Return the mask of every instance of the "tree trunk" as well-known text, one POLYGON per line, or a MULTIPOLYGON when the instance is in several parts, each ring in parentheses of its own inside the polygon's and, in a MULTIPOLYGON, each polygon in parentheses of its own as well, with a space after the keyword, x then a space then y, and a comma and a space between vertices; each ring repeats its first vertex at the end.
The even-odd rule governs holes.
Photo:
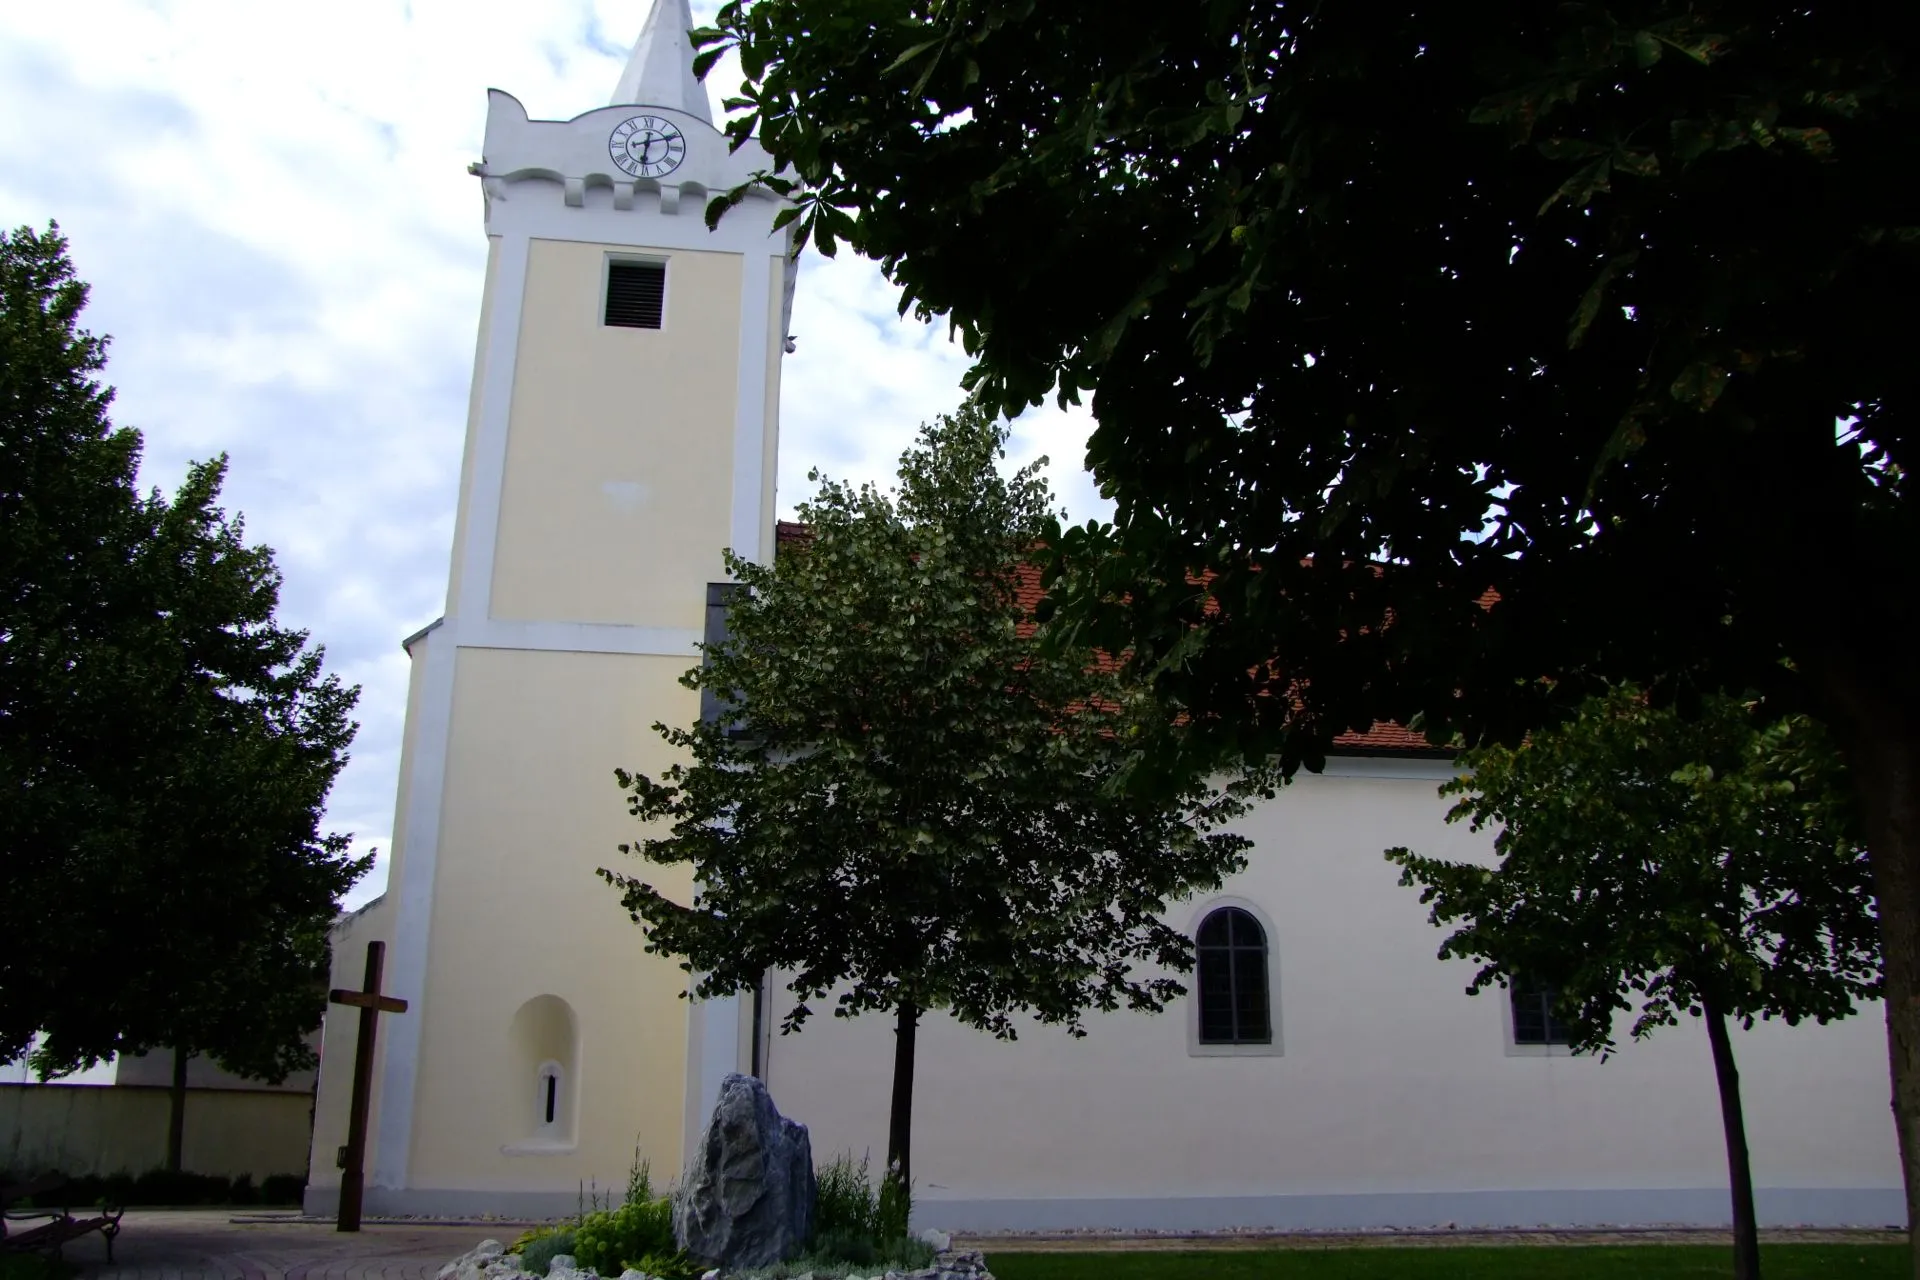
POLYGON ((897 1178, 902 1190, 911 1189, 910 1145, 912 1100, 918 1008, 911 1000, 903 1000, 898 1009, 896 1027, 896 1046, 889 1125, 887 1158, 888 1176, 897 1178))
POLYGON ((1892 1079, 1892 1103, 1904 1181, 1913 1276, 1920 1280, 1920 1075, 1920 721, 1883 690, 1854 679, 1845 668, 1827 669, 1818 683, 1837 713, 1826 720, 1847 761, 1852 775, 1868 849, 1881 932, 1885 1003, 1892 1079))
POLYGON ((1748 1149, 1736 1066, 1724 1014, 1713 1002, 1703 1002, 1719 1093, 1727 1154, 1732 1207, 1735 1280, 1759 1280, 1760 1272, 1756 1219, 1748 1149))
POLYGON ((181 1173, 187 1086, 188 1053, 177 1045, 172 1050, 172 1078, 170 1092, 170 1108, 166 1160, 167 1173, 181 1173))

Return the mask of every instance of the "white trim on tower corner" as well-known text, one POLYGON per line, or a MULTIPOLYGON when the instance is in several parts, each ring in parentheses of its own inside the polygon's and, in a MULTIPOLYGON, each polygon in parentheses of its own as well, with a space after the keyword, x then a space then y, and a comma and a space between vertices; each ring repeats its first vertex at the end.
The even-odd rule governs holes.
POLYGON ((487 619, 491 611, 491 589, 502 497, 510 417, 530 251, 530 237, 522 232, 502 236, 486 351, 486 366, 473 445, 474 454, 469 493, 462 495, 468 517, 459 581, 460 614, 466 618, 487 619))
POLYGON ((409 1002, 408 1014, 387 1019, 371 1185, 396 1190, 407 1187, 414 1095, 424 1014, 424 994, 442 799, 449 746, 457 647, 449 628, 438 625, 418 637, 423 684, 418 732, 412 747, 407 810, 403 817, 403 852, 396 904, 389 992, 409 1002))
POLYGON ((736 393, 736 416, 733 446, 729 544, 736 554, 752 561, 766 563, 772 548, 762 547, 762 526, 764 451, 767 427, 765 402, 770 298, 775 258, 764 251, 744 254, 742 268, 740 335, 736 393))

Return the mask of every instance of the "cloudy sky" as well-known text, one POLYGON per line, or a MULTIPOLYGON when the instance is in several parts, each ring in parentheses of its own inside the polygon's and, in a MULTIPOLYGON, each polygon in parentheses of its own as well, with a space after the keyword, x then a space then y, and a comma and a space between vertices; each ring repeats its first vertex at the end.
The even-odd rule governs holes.
MULTIPOLYGON (((314 6, 204 0, 67 0, 0 6, 0 225, 60 223, 92 294, 87 326, 113 337, 108 377, 118 390, 116 419, 145 433, 144 481, 171 489, 190 460, 230 454, 227 507, 244 514, 249 537, 274 547, 285 579, 280 616, 326 645, 330 669, 363 688, 354 758, 333 793, 329 824, 384 852, 391 830, 407 664, 398 642, 442 612, 485 247, 479 189, 465 167, 480 157, 487 88, 512 91, 535 117, 563 118, 606 104, 651 0, 357 0, 314 6)), ((780 505, 787 515, 815 465, 840 478, 885 480, 919 422, 957 405, 964 357, 943 331, 896 319, 892 292, 873 266, 846 256, 804 261, 783 385, 780 505)), ((1107 511, 1080 469, 1087 419, 1037 410, 1016 422, 1010 464, 1048 454, 1057 495, 1077 519, 1107 511)), ((729 59, 708 80, 716 104, 739 74, 729 59)), ((360 903, 384 888, 384 864, 349 899, 360 903)), ((696 20, 710 20, 716 2, 694 2, 696 20)))

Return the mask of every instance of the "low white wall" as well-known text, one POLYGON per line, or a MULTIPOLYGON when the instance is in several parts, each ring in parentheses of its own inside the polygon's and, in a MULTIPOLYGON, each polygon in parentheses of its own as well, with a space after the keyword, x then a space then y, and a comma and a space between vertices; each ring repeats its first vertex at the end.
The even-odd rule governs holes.
MULTIPOLYGON (((1240 828, 1256 841, 1249 866, 1221 895, 1251 902, 1270 922, 1275 1022, 1282 1052, 1267 1056, 1194 1056, 1187 1000, 1162 1015, 1093 1015, 1085 1040, 1031 1024, 1009 1045, 935 1016, 919 1034, 913 1153, 921 1219, 955 1227, 1114 1225, 1203 1226, 1531 1225, 1542 1222, 1724 1221, 1727 1167, 1705 1029, 1689 1022, 1624 1047, 1613 1060, 1512 1054, 1502 991, 1466 997, 1473 966, 1434 958, 1442 936, 1381 851, 1395 844, 1454 859, 1491 859, 1491 838, 1442 822, 1448 804, 1436 795, 1442 763, 1335 761, 1332 776, 1306 776, 1246 817, 1240 828)), ((1761 1211, 1771 1222, 1900 1222, 1902 1217, 1882 1010, 1876 1004, 1831 1027, 1764 1025, 1735 1036, 1761 1211)), ((766 1080, 781 1111, 810 1126, 817 1160, 847 1148, 883 1163, 892 1054, 890 1018, 833 1019, 823 1001, 801 1034, 772 1037, 766 1080)), ((1208 904, 1180 904, 1169 918, 1191 929, 1208 904)), ((780 1019, 792 998, 781 988, 769 1016, 780 1019)))

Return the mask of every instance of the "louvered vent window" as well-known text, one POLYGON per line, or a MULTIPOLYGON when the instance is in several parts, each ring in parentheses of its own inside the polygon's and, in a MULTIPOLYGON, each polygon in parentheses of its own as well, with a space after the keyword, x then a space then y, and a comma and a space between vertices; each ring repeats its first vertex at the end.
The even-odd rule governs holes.
POLYGON ((608 271, 604 323, 611 326, 659 329, 662 325, 666 265, 657 263, 610 262, 608 271))

